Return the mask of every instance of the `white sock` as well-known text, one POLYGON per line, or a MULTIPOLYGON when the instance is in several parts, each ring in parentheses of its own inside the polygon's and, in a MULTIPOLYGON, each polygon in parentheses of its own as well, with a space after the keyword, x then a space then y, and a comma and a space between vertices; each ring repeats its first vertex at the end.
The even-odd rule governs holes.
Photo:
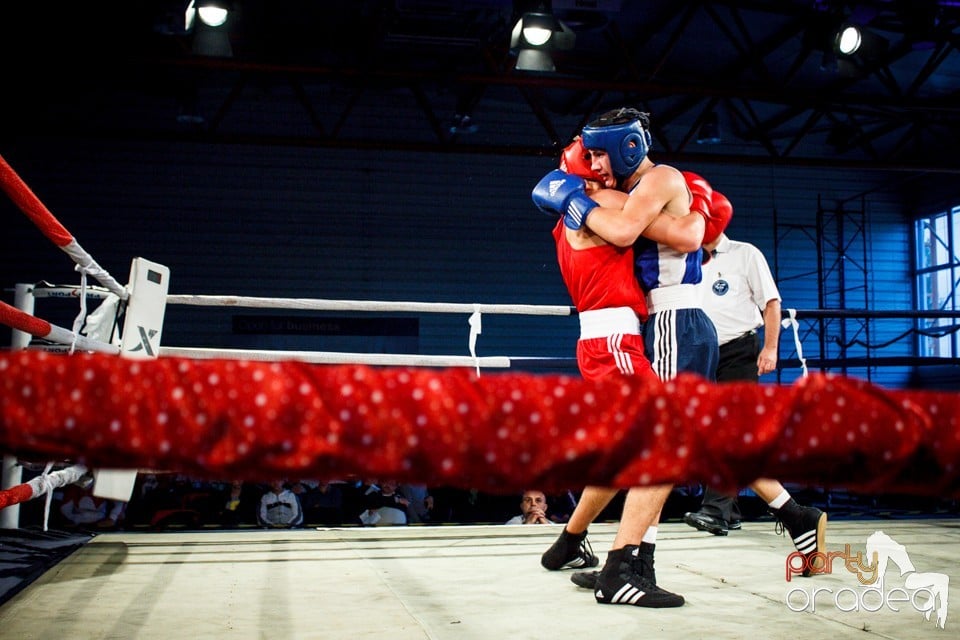
POLYGON ((789 501, 791 497, 788 491, 785 488, 778 496, 767 504, 773 509, 778 509, 780 508, 789 501))
POLYGON ((657 526, 650 526, 642 537, 642 541, 647 543, 654 544, 656 543, 657 534, 658 528, 657 526))

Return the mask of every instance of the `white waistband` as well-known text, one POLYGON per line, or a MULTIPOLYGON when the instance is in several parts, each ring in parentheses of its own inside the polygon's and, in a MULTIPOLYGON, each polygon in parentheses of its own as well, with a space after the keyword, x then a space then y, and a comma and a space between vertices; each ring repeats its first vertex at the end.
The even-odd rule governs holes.
POLYGON ((580 330, 580 339, 587 339, 603 337, 615 334, 640 334, 640 321, 633 309, 629 307, 609 308, 579 312, 580 330))
POLYGON ((688 284, 679 284, 653 289, 647 293, 647 302, 649 313, 653 313, 671 309, 694 308, 700 308, 697 294, 696 285, 688 284))

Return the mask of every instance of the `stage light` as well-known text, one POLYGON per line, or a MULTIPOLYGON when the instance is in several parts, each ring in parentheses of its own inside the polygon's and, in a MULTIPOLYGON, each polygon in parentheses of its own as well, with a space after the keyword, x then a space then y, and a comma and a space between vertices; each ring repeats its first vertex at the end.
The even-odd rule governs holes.
POLYGON ((883 59, 889 48, 889 41, 885 38, 865 27, 856 24, 845 23, 836 31, 833 50, 842 57, 853 58, 870 61, 883 59))
POLYGON ((852 55, 858 51, 862 43, 862 34, 860 28, 854 25, 847 25, 841 29, 837 37, 837 49, 840 54, 845 55, 852 55))
POLYGON ((194 54, 207 57, 231 58, 233 54, 227 24, 230 14, 226 0, 196 0, 189 3, 187 11, 188 15, 188 25, 193 25, 193 38, 191 49, 194 54), (194 20, 191 11, 201 19, 194 20))
POLYGON ((197 16, 202 24, 214 28, 223 26, 227 21, 229 17, 229 8, 224 0, 191 0, 187 5, 184 14, 184 20, 185 30, 189 31, 194 28, 197 16))
POLYGON ((510 51, 518 58, 515 69, 523 71, 552 72, 556 70, 550 51, 571 50, 575 43, 576 33, 550 13, 537 11, 525 13, 515 25, 511 37, 510 51))
POLYGON ((543 13, 527 13, 522 18, 520 22, 523 39, 526 46, 535 47, 540 47, 546 44, 553 35, 553 33, 561 30, 559 22, 554 16, 543 13))

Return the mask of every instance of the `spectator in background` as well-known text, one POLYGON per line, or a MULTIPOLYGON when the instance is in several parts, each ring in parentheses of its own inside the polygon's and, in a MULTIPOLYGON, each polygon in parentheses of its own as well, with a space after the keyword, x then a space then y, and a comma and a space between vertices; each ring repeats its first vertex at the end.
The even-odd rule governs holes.
POLYGON ((292 489, 300 497, 306 523, 318 524, 328 526, 341 526, 344 522, 344 491, 347 483, 340 480, 323 481, 309 480, 302 480, 292 489))
POLYGON ((149 524, 153 514, 157 509, 157 501, 159 493, 160 481, 155 473, 138 473, 132 495, 125 512, 125 523, 130 527, 149 524))
POLYGON ((555 496, 548 496, 548 508, 550 520, 556 523, 566 523, 576 507, 578 500, 572 491, 568 490, 563 493, 555 496))
POLYGON ((398 492, 398 483, 394 480, 388 479, 378 483, 372 482, 368 485, 364 500, 365 508, 360 517, 361 523, 366 526, 383 526, 408 525, 406 510, 410 502, 405 496, 398 492))
POLYGON ((270 483, 269 490, 262 496, 258 512, 258 524, 263 527, 272 528, 291 528, 300 526, 303 522, 303 514, 299 499, 296 494, 286 487, 283 480, 277 480, 270 483))
POLYGON ((426 485, 418 484, 404 484, 399 486, 399 492, 410 501, 406 508, 407 519, 409 524, 421 524, 429 521, 434 504, 434 499, 430 494, 426 485))
POLYGON ((508 520, 505 524, 509 525, 520 524, 555 524, 547 517, 548 505, 546 495, 541 491, 528 489, 522 495, 520 506, 521 513, 508 520))
POLYGON ((231 482, 225 501, 221 515, 221 524, 226 527, 231 528, 237 528, 243 521, 243 482, 238 480, 231 482))
POLYGON ((85 488, 72 484, 64 487, 59 512, 68 528, 76 528, 90 530, 106 530, 116 528, 124 514, 126 502, 114 501, 92 495, 92 485, 85 488))

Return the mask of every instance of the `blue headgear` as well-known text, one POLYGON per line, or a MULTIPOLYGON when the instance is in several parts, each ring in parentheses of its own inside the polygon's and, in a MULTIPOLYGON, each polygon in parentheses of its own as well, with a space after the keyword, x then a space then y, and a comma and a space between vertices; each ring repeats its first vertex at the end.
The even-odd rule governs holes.
POLYGON ((601 149, 609 155, 613 175, 619 181, 631 175, 639 166, 647 154, 651 143, 650 131, 644 127, 643 114, 633 109, 623 109, 619 113, 627 116, 636 114, 633 118, 627 121, 614 124, 603 124, 603 117, 584 127, 581 134, 583 145, 586 149, 601 149))

